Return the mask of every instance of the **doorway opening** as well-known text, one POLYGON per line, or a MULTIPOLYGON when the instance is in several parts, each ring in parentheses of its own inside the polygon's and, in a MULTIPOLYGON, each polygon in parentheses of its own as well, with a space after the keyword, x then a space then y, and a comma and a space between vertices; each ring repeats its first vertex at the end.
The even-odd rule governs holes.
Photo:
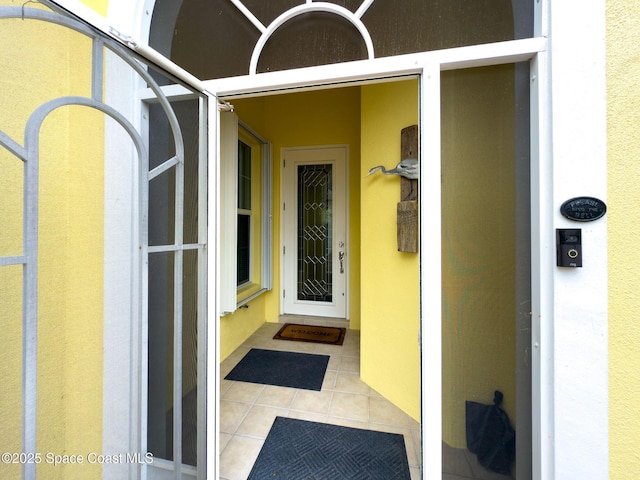
MULTIPOLYGON (((333 355, 328 369, 326 390, 316 393, 300 392, 285 406, 248 403, 249 413, 267 408, 285 408, 287 416, 311 415, 359 425, 367 429, 399 428, 394 419, 401 419, 411 467, 418 476, 421 468, 420 411, 421 386, 420 349, 416 341, 420 329, 419 294, 419 254, 397 252, 397 204, 400 199, 400 177, 366 174, 380 163, 391 169, 400 161, 401 132, 405 127, 419 124, 419 80, 413 76, 378 83, 335 86, 323 89, 227 98, 239 120, 271 143, 273 169, 273 262, 274 267, 273 288, 234 313, 221 317, 221 379, 226 375, 229 359, 234 359, 246 344, 227 348, 237 337, 237 332, 261 315, 264 321, 252 328, 257 331, 249 342, 265 341, 270 348, 285 348, 263 333, 279 326, 282 314, 335 326, 341 318, 348 330, 344 353, 333 355), (305 249, 312 250, 311 257, 323 257, 322 248, 327 254, 332 275, 345 283, 336 289, 334 280, 324 302, 297 289, 304 271, 305 249), (317 412, 306 410, 304 399, 315 395, 322 406, 317 412), (392 299, 380 295, 383 290, 391 293, 392 299), (324 237, 325 228, 330 233, 331 241, 324 237), (330 207, 315 206, 328 201, 330 207), (286 304, 291 295, 296 301, 286 304)), ((231 442, 220 447, 221 478, 228 478, 231 453, 245 440, 237 433, 247 431, 248 426, 231 422, 235 409, 244 407, 234 392, 241 387, 222 381, 220 435, 231 442)), ((326 272, 320 267, 309 275, 319 274, 321 285, 326 272)))
MULTIPOLYGON (((505 408, 519 436, 517 461, 508 467, 513 479, 531 479, 531 414, 530 309, 530 258, 529 91, 521 86, 528 73, 528 63, 445 72, 441 75, 442 141, 442 325, 443 480, 458 473, 475 479, 490 474, 465 451, 464 401, 490 402, 496 389, 505 393, 505 408), (495 82, 501 87, 488 94, 487 85, 495 82), (487 205, 476 212, 470 205, 487 205)), ((287 178, 283 164, 286 152, 341 144, 349 146, 348 189, 348 266, 350 273, 347 314, 352 328, 360 330, 360 376, 367 384, 407 412, 411 412, 411 401, 428 395, 420 381, 420 343, 414 342, 420 329, 419 259, 397 251, 395 218, 399 192, 398 178, 366 175, 371 167, 384 163, 389 169, 399 162, 401 128, 418 121, 419 82, 412 78, 399 81, 257 97, 229 98, 241 118, 273 142, 275 185, 280 184, 281 198, 274 194, 274 230, 286 231, 287 178), (351 139, 337 134, 325 140, 316 135, 330 124, 343 133, 351 129, 351 139), (414 117, 403 117, 399 110, 414 108, 414 117), (396 331, 390 342, 385 330, 391 323, 396 331), (402 87, 407 87, 408 96, 403 98, 402 87)), ((286 312, 281 285, 275 285, 271 300, 266 300, 267 321, 276 321, 267 310, 286 312)), ((273 249, 285 277, 284 233, 273 249)), ((418 407, 413 417, 423 421, 431 413, 418 407)), ((430 222, 427 212, 421 212, 423 222, 430 222)))

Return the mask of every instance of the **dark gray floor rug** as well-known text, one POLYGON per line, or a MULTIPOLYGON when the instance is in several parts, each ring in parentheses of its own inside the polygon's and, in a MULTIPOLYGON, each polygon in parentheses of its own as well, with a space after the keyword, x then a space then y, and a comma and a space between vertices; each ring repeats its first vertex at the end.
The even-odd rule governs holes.
POLYGON ((257 349, 251 349, 229 374, 224 378, 230 380, 303 389, 320 391, 330 356, 257 349))
POLYGON ((402 435, 339 426, 281 417, 276 418, 247 480, 265 480, 269 479, 288 480, 411 480, 404 439, 402 435))

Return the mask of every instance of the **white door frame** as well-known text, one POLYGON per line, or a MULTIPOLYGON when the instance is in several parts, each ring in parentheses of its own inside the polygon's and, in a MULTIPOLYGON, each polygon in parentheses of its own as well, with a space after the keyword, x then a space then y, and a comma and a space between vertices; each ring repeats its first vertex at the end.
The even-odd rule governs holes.
MULTIPOLYGON (((282 290, 287 288, 289 297, 282 297, 280 314, 288 313, 317 316, 348 318, 349 270, 349 203, 347 194, 349 149, 347 145, 324 145, 316 146, 283 148, 281 158, 281 200, 288 203, 288 215, 296 209, 297 189, 291 185, 297 176, 292 171, 292 166, 302 164, 317 164, 321 161, 313 162, 309 161, 291 162, 291 155, 287 157, 287 152, 307 152, 311 155, 317 156, 316 152, 320 152, 324 150, 339 150, 345 154, 342 162, 331 162, 334 166, 334 192, 339 191, 338 195, 334 196, 334 205, 340 204, 339 215, 332 216, 338 221, 333 224, 342 224, 342 235, 336 235, 332 238, 334 255, 332 260, 334 276, 338 278, 342 277, 339 283, 334 282, 333 295, 333 301, 328 306, 314 305, 309 302, 302 302, 293 309, 287 309, 286 304, 292 304, 291 299, 294 293, 293 282, 291 278, 291 272, 287 271, 288 265, 286 260, 296 254, 294 246, 295 242, 287 236, 287 222, 281 221, 281 245, 289 246, 289 251, 284 253, 281 257, 281 263, 280 274, 282 290), (337 255, 338 250, 345 252, 344 267, 340 268, 340 260, 337 255), (341 241, 344 243, 341 249, 337 243, 341 241), (289 163, 285 167, 284 158, 289 163), (286 196, 287 192, 294 197, 286 196)), ((284 211, 281 216, 286 217, 284 211)))
MULTIPOLYGON (((418 76, 420 80, 420 192, 420 211, 439 211, 441 203, 440 100, 440 71, 529 61, 532 78, 546 79, 548 75, 546 56, 547 40, 542 37, 529 39, 459 48, 263 74, 206 81, 208 91, 231 102, 234 97, 264 96, 294 89, 319 89, 354 82, 371 83, 418 76)), ((422 394, 422 451, 423 479, 442 478, 441 429, 442 405, 441 340, 441 227, 439 214, 420 220, 421 350, 422 394), (427 418, 437 418, 437 422, 428 422, 427 418)), ((547 84, 540 82, 532 86, 531 99, 532 126, 531 130, 532 250, 532 342, 537 346, 551 339, 552 315, 545 315, 553 309, 553 299, 544 293, 553 286, 553 271, 546 262, 550 246, 545 242, 553 225, 553 214, 549 206, 549 190, 553 185, 549 167, 551 160, 549 126, 550 102, 547 84)), ((552 352, 542 357, 539 347, 532 350, 532 445, 533 480, 553 478, 553 438, 553 389, 548 380, 553 377, 552 352)), ((210 467, 217 463, 217 453, 210 452, 207 462, 210 467)), ((211 222, 217 213, 210 207, 211 222)), ((213 393, 210 384, 209 403, 213 393)), ((216 191, 212 184, 209 191, 216 191)))

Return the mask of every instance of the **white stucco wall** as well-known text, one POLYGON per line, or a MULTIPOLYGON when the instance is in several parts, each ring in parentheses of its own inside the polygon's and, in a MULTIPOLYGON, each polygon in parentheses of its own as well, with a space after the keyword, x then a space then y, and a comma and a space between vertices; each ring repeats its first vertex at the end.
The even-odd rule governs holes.
MULTIPOLYGON (((553 358, 552 396, 554 448, 553 471, 555 479, 608 478, 608 422, 607 277, 607 216, 593 222, 583 223, 567 220, 558 211, 564 201, 577 196, 591 196, 607 201, 605 62, 605 1, 597 0, 586 8, 582 1, 551 2, 550 42, 552 115, 551 124, 553 167, 553 185, 550 191, 554 228, 582 228, 583 268, 553 268, 553 292, 552 345, 541 345, 542 350, 552 346, 553 358)), ((547 260, 555 263, 554 252, 550 251, 547 260)), ((555 239, 547 239, 551 245, 555 247, 555 239)))

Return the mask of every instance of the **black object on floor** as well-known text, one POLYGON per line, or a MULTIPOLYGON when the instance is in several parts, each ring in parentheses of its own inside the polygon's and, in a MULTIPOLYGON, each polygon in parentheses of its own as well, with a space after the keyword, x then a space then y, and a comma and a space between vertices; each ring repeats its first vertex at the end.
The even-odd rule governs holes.
POLYGON ((264 480, 268 479, 295 480, 411 480, 403 435, 325 424, 277 416, 247 480, 264 480))
POLYGON ((477 456, 479 463, 488 470, 508 476, 515 458, 515 432, 506 413, 500 406, 503 400, 503 394, 499 391, 494 391, 494 405, 486 405, 466 400, 466 435, 468 450, 477 456))
POLYGON ((254 383, 320 391, 330 356, 258 349, 251 349, 229 374, 224 379, 254 383))

